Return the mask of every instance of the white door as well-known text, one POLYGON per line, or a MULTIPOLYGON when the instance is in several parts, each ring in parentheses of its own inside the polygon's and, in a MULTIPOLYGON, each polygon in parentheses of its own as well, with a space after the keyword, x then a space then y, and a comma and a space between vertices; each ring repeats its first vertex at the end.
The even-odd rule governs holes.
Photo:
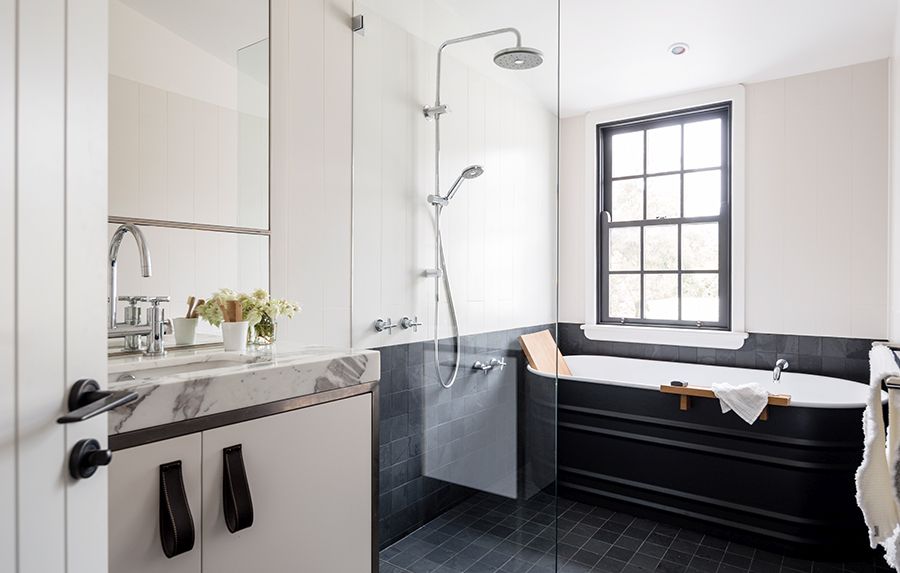
POLYGON ((27 573, 104 573, 107 569, 107 471, 101 468, 91 479, 76 481, 68 476, 67 463, 70 449, 80 438, 95 438, 106 447, 106 415, 64 427, 55 421, 64 412, 68 389, 78 378, 93 378, 106 385, 105 305, 107 82, 107 0, 0 0, 0 571, 27 573))
POLYGON ((203 571, 219 573, 280 573, 290 571, 314 573, 364 573, 372 571, 372 416, 371 394, 367 394, 202 432, 203 463, 202 554, 203 571), (239 444, 252 502, 252 525, 232 534, 227 528, 224 515, 223 450, 239 444))

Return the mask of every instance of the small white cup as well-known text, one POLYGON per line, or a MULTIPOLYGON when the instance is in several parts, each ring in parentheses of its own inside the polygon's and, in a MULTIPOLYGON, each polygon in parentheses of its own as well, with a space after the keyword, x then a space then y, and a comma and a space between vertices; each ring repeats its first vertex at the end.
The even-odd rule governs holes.
POLYGON ((242 321, 240 322, 226 322, 222 323, 222 331, 225 351, 245 352, 247 348, 248 321, 242 321))
POLYGON ((175 340, 176 345, 193 345, 196 341, 196 329, 200 318, 187 318, 179 317, 173 319, 173 323, 175 340))

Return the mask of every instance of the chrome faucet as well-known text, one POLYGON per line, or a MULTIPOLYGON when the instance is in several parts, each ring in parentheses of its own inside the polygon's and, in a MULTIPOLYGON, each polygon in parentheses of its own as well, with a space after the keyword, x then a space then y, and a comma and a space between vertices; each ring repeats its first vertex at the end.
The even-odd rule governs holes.
POLYGON ((777 359, 773 372, 773 382, 777 382, 780 381, 780 378, 783 371, 789 369, 789 362, 784 359, 777 359))
POLYGON ((126 223, 119 226, 110 240, 108 261, 109 265, 109 299, 108 328, 112 330, 117 328, 117 305, 118 301, 117 290, 117 263, 119 248, 126 233, 131 233, 138 247, 141 263, 141 273, 144 278, 150 277, 152 273, 150 253, 145 237, 138 227, 130 223, 126 223))

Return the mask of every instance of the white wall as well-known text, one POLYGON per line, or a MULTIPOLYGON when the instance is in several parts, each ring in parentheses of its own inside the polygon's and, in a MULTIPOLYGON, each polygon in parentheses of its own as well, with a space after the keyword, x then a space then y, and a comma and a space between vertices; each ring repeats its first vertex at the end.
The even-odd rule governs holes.
MULTIPOLYGON (((833 336, 881 338, 887 336, 889 119, 888 93, 889 71, 886 59, 823 72, 746 85, 747 174, 746 179, 746 327, 748 331, 833 336)), ((561 321, 584 323, 584 272, 588 272, 572 254, 583 248, 585 233, 570 232, 565 228, 583 216, 585 185, 583 171, 584 145, 564 135, 584 128, 583 117, 563 121, 561 192, 561 321)))
MULTIPOLYGON (((482 177, 467 182, 441 216, 446 254, 462 335, 555 321, 556 201, 557 119, 529 94, 504 86, 445 53, 442 77, 442 100, 452 111, 442 117, 441 189, 444 194, 466 165, 484 165, 482 177)), ((433 212, 425 197, 434 191, 434 123, 423 118, 421 106, 434 98, 436 48, 374 12, 366 10, 366 36, 357 36, 355 47, 354 147, 353 344, 370 347, 429 339, 433 330, 434 280, 422 277, 423 269, 435 267, 433 212), (417 316, 424 324, 416 335, 412 330, 376 333, 371 325, 379 317, 397 322, 404 316, 417 316)), ((450 335, 446 298, 442 290, 441 336, 450 335)))
POLYGON ((898 10, 895 25, 893 55, 891 59, 891 184, 890 209, 892 225, 889 230, 891 243, 891 267, 889 293, 889 301, 891 312, 890 319, 889 338, 893 341, 900 339, 900 233, 893 226, 900 221, 900 10, 898 10))
POLYGON ((352 34, 349 24, 353 8, 351 0, 272 0, 271 125, 271 290, 274 295, 298 301, 304 310, 293 319, 279 326, 279 337, 311 344, 327 344, 349 346, 351 250, 351 176, 352 154, 351 131, 352 85, 352 34))

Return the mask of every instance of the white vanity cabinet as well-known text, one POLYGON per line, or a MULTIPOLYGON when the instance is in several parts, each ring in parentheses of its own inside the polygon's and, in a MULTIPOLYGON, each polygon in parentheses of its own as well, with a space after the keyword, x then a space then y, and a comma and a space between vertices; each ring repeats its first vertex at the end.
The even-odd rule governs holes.
POLYGON ((373 489, 372 394, 365 394, 206 430, 199 433, 118 451, 110 468, 110 573, 188 572, 225 573, 304 571, 323 573, 371 573, 373 564, 373 489), (195 549, 168 560, 162 552, 159 534, 159 465, 177 458, 182 460, 196 533, 195 549), (232 491, 223 484, 224 449, 239 446, 252 506, 252 525, 232 534, 226 525, 222 497, 232 491))
POLYGON ((201 482, 201 434, 197 433, 131 448, 115 452, 109 470, 109 573, 197 573, 201 571, 201 540, 199 534, 195 536, 194 550, 167 559, 160 545, 159 526, 160 500, 159 467, 164 464, 180 460, 186 497, 196 527, 200 525, 202 503, 201 482))

